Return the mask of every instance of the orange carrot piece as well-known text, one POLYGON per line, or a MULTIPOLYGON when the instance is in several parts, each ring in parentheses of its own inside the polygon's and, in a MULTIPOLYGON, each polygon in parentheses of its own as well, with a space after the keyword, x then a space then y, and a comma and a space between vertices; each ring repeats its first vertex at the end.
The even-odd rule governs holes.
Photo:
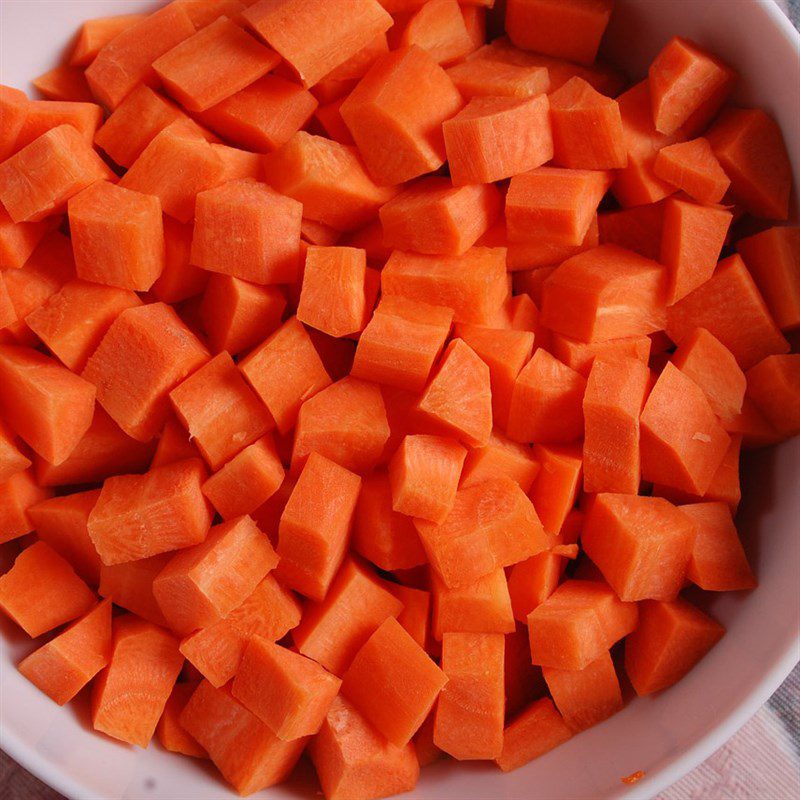
POLYGON ((393 185, 436 170, 444 163, 446 156, 441 124, 460 110, 464 101, 446 73, 426 51, 415 45, 396 50, 378 58, 364 77, 341 106, 341 113, 373 178, 381 185, 393 185), (414 88, 420 86, 427 87, 423 103, 414 88))
POLYGON ((9 478, 25 470, 31 465, 31 461, 20 449, 14 433, 7 428, 1 420, 0 423, 0 481, 5 481, 9 478))
POLYGON ((459 186, 497 181, 537 169, 553 158, 553 141, 550 122, 549 103, 546 95, 541 94, 531 97, 475 97, 457 114, 444 122, 442 128, 453 185, 459 186), (499 140, 504 144, 498 148, 499 140))
POLYGON ((612 492, 637 495, 641 478, 640 461, 640 433, 639 418, 643 408, 650 382, 650 373, 646 364, 636 359, 622 359, 609 362, 599 358, 594 361, 588 380, 583 402, 583 410, 585 421, 585 434, 583 451, 584 489, 587 493, 612 492))
POLYGON ((40 353, 28 348, 2 345, 0 349, 0 379, 4 387, 0 402, 3 416, 24 441, 28 444, 43 458, 53 464, 60 464, 68 458, 90 426, 94 410, 95 391, 91 384, 40 353))
POLYGON ((524 625, 517 624, 515 631, 505 636, 505 657, 504 662, 506 705, 506 720, 512 719, 530 703, 545 694, 546 689, 540 668, 531 664, 529 643, 527 630, 524 625))
POLYGON ((361 481, 357 475, 316 452, 312 452, 306 461, 280 520, 278 551, 281 558, 277 572, 278 577, 288 586, 315 600, 323 600, 343 560, 361 481))
POLYGON ((625 669, 638 696, 646 695, 669 687, 685 676, 719 640, 726 630, 717 622, 684 600, 679 599, 674 602, 659 602, 651 599, 641 604, 641 614, 639 628, 627 639, 625 651, 625 669))
POLYGON ((540 466, 529 448, 512 441, 495 428, 486 446, 469 449, 462 472, 460 484, 461 488, 467 488, 502 475, 510 478, 518 483, 524 492, 528 492, 539 472, 540 466))
POLYGON ((394 195, 394 189, 376 185, 367 173, 355 149, 300 130, 282 148, 264 157, 265 174, 269 183, 279 192, 303 203, 304 215, 311 220, 322 222, 338 230, 355 230, 370 221, 377 213, 379 208, 394 195))
POLYGON ((664 203, 660 202, 598 214, 599 240, 601 244, 613 244, 632 251, 652 260, 658 260, 660 256, 664 203))
POLYGON ((38 541, 23 550, 17 557, 12 568, 0 577, 0 610, 24 630, 32 639, 84 614, 96 604, 96 597, 86 584, 77 576, 71 566, 44 541, 38 541))
POLYGON ((17 151, 28 145, 49 131, 62 125, 69 125, 78 131, 86 144, 91 145, 96 132, 103 119, 103 110, 98 104, 88 102, 54 101, 32 101, 29 105, 25 123, 16 140, 15 147, 17 151))
MULTIPOLYGON (((398 47, 417 46, 424 50, 438 63, 443 65, 459 61, 475 49, 475 45, 467 28, 466 21, 461 8, 456 0, 432 0, 423 5, 408 21, 400 37, 398 47)), ((479 46, 485 37, 481 36, 479 46)))
POLYGON ((158 438, 158 443, 150 467, 154 468, 190 458, 201 459, 201 454, 195 443, 191 440, 190 436, 184 425, 174 416, 169 416, 158 438))
POLYGON ((601 39, 611 16, 614 0, 562 0, 558 3, 551 0, 508 0, 506 15, 506 30, 511 41, 518 47, 584 64, 591 65, 595 60, 601 39))
POLYGON ((504 730, 502 754, 496 759, 497 765, 505 772, 514 771, 570 739, 572 735, 571 729, 567 726, 550 698, 543 698, 534 702, 518 715, 504 730))
POLYGON ((30 681, 60 706, 67 703, 108 664, 111 654, 112 628, 111 617, 112 605, 110 600, 104 600, 56 637, 33 652, 19 663, 18 670, 30 681))
POLYGON ((721 202, 730 185, 730 180, 715 156, 707 139, 701 137, 690 141, 678 143, 664 147, 657 154, 653 167, 656 176, 683 191, 698 202, 712 204, 721 202))
MULTIPOLYGON (((14 223, 4 208, 0 207, 0 270, 17 269, 23 267, 45 236, 57 226, 57 220, 52 218, 37 222, 30 222, 14 223)), ((0 328, 5 327, 0 321, 0 328)), ((0 312, 0 320, 4 319, 0 312)))
POLYGON ((199 681, 176 683, 172 690, 156 729, 156 734, 161 745, 166 750, 197 758, 208 758, 206 751, 199 745, 195 739, 184 730, 179 720, 182 712, 192 695, 199 685, 199 681))
POLYGON ((731 108, 725 111, 706 134, 716 157, 731 181, 731 193, 747 212, 759 218, 783 220, 788 218, 789 197, 792 183, 790 162, 780 128, 770 115, 759 109, 731 108))
POLYGON ((32 85, 46 98, 53 101, 78 102, 91 102, 94 98, 84 74, 84 70, 70 65, 59 65, 32 80, 32 85))
POLYGON ((180 223, 168 216, 163 216, 164 236, 164 268, 151 288, 152 295, 161 302, 174 304, 195 297, 204 291, 210 277, 209 273, 190 263, 190 255, 193 230, 193 225, 180 223))
POLYGON ((491 633, 507 634, 513 632, 515 626, 509 591, 504 570, 500 567, 469 584, 453 588, 447 588, 435 574, 431 576, 432 596, 432 632, 437 641, 442 641, 444 635, 452 632, 491 633))
POLYGON ((270 574, 261 582, 247 599, 224 619, 208 627, 195 632, 181 641, 180 650, 212 685, 218 688, 229 682, 235 675, 248 641, 254 634, 274 642, 283 638, 289 630, 297 627, 301 617, 301 604, 294 594, 285 588, 270 574))
POLYGON ((318 734, 309 743, 309 752, 326 800, 350 800, 355 797, 384 797, 412 790, 418 781, 420 766, 417 757, 419 752, 411 743, 398 747, 385 739, 351 704, 340 695, 334 700, 318 734))
POLYGON ((440 526, 418 519, 415 524, 432 567, 449 589, 470 584, 499 567, 509 566, 532 556, 546 549, 546 538, 533 505, 514 481, 509 478, 501 477, 458 491, 452 512, 440 526))
POLYGON ((398 600, 404 604, 404 608, 397 617, 398 621, 420 646, 425 647, 430 638, 430 623, 431 593, 426 590, 417 589, 402 585, 387 582, 386 586, 398 600))
POLYGON ((127 14, 87 20, 83 23, 77 37, 69 58, 69 64, 73 66, 86 67, 95 59, 100 50, 114 38, 128 28, 141 21, 145 18, 145 14, 127 14))
POLYGON ((447 677, 394 618, 388 618, 375 632, 360 649, 343 677, 342 694, 382 734, 397 747, 405 746, 423 723, 441 690, 447 682, 447 677), (404 682, 403 676, 415 675, 413 683, 404 682), (402 694, 397 693, 397 686, 402 684, 405 688, 402 694))
POLYGON ((454 633, 445 633, 443 637, 441 666, 447 680, 437 703, 434 727, 434 742, 441 750, 459 760, 473 760, 499 757, 502 750, 505 700, 503 680, 504 642, 502 635, 493 633, 454 633))
POLYGON ((573 169, 601 170, 623 168, 627 165, 628 155, 624 145, 622 122, 617 102, 601 94, 584 80, 576 76, 550 95, 550 114, 554 147, 554 164, 573 169))
POLYGON ((70 125, 63 124, 50 129, 0 165, 0 200, 14 222, 37 221, 63 210, 68 199, 96 181, 112 178, 112 173, 79 132, 70 125))
POLYGON ((292 454, 292 470, 296 473, 311 453, 316 452, 355 472, 363 473, 375 467, 381 458, 390 433, 384 404, 380 390, 376 385, 348 376, 321 391, 302 405, 298 417, 292 454))
POLYGON ((8 86, 0 85, 0 114, 3 120, 3 129, 0 133, 0 162, 4 161, 16 151, 16 140, 25 123, 31 102, 22 91, 8 86))
POLYGON ((664 268, 656 263, 614 245, 603 245, 567 260, 547 278, 543 287, 542 324, 561 334, 586 342, 593 342, 651 333, 664 328, 664 296, 666 277, 664 268))
POLYGON ((352 546, 361 555, 383 570, 407 569, 425 563, 425 554, 412 521, 404 515, 394 511, 392 507, 392 495, 390 481, 385 473, 377 472, 365 478, 358 501, 354 522, 352 546))
POLYGON ((549 597, 553 594, 561 578, 565 564, 565 559, 551 551, 544 551, 512 566, 508 579, 508 587, 514 618, 521 622, 526 623, 529 615, 549 597))
POLYGON ((151 86, 156 85, 157 77, 152 65, 155 60, 184 40, 194 35, 195 27, 185 9, 178 4, 170 4, 126 27, 109 41, 103 45, 86 70, 86 77, 93 93, 105 106, 113 111, 140 82, 151 86))
POLYGON ((4 543, 28 534, 35 528, 35 524, 27 512, 36 504, 50 496, 50 492, 39 487, 35 481, 31 472, 23 469, 12 474, 0 481, 0 543, 4 543))
POLYGON ((512 178, 506 200, 506 221, 509 240, 522 242, 541 237, 555 239, 568 245, 580 245, 584 240, 597 212, 597 208, 608 187, 608 173, 604 171, 565 169, 554 167, 541 167, 512 178))
POLYGON ((747 372, 747 394, 782 438, 800 434, 800 411, 798 401, 800 397, 800 355, 796 354, 768 356, 747 372))
POLYGON ((212 515, 200 488, 205 476, 205 469, 200 461, 192 459, 158 467, 142 475, 130 475, 113 477, 106 480, 88 522, 89 533, 104 564, 111 565, 143 558, 200 543, 205 539, 209 529, 212 515))
POLYGON ((340 108, 346 97, 340 97, 328 103, 320 104, 313 113, 316 120, 330 139, 344 145, 354 145, 355 142, 340 113, 340 108))
POLYGON ((97 586, 100 577, 101 561, 88 534, 88 518, 100 494, 100 490, 93 490, 44 499, 29 508, 27 513, 41 540, 45 542, 62 557, 67 560, 79 576, 92 586, 97 586))
POLYGON ((102 564, 100 570, 100 581, 98 592, 103 597, 113 599, 114 604, 146 620, 162 627, 166 627, 167 623, 153 593, 153 581, 172 557, 168 552, 151 557, 110 566, 102 564))
POLYGON ((775 227, 738 241, 736 247, 743 258, 777 325, 783 330, 793 330, 800 327, 800 227, 775 227))
POLYGON ((606 653, 581 670, 566 670, 548 667, 543 669, 543 674, 556 706, 567 726, 575 732, 579 732, 599 723, 621 710, 624 705, 617 675, 610 654, 606 653))
POLYGON ((586 519, 581 539, 584 550, 622 600, 629 601, 645 599, 674 600, 681 588, 685 579, 697 525, 669 502, 661 498, 614 494, 599 494, 594 499, 586 519))
POLYGON ((589 343, 582 342, 560 334, 554 333, 549 348, 560 361, 588 379, 595 362, 601 360, 607 363, 626 363, 631 359, 635 359, 646 365, 649 361, 651 349, 651 339, 645 335, 634 336, 589 343))
POLYGON ((545 66, 528 66, 512 64, 486 58, 469 59, 450 67, 446 71, 461 95, 467 100, 479 96, 526 97, 533 96, 546 92, 550 89, 550 77, 545 66))
POLYGON ((250 517, 239 517, 211 528, 205 541, 198 545, 183 550, 175 555, 153 581, 153 593, 173 632, 184 635, 213 624, 224 618, 252 594, 256 587, 278 563, 278 557, 266 535, 260 531, 250 517))

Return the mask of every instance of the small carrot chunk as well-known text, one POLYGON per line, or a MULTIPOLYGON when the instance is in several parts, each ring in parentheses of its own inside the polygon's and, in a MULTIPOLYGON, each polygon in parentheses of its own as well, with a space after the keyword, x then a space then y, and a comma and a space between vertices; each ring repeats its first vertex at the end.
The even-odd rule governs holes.
POLYGON ((800 411, 798 401, 800 397, 800 354, 774 355, 766 358, 747 372, 747 395, 754 403, 781 437, 790 437, 800 433, 800 411))
POLYGON ((571 738, 572 732, 556 709, 551 698, 543 698, 534 702, 520 713, 504 730, 503 745, 500 757, 495 760, 502 771, 507 772, 517 769, 567 741, 571 738))
POLYGON ((730 185, 730 180, 715 156, 707 139, 701 137, 690 141, 673 144, 660 149, 656 157, 653 168, 656 176, 683 191, 698 202, 712 204, 721 203, 730 185))

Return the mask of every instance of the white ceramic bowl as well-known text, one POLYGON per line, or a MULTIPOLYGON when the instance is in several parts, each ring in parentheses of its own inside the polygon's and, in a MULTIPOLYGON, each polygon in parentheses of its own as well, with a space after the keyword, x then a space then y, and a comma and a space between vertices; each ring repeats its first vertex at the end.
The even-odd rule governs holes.
MULTIPOLYGON (((692 769, 720 746, 765 702, 800 658, 800 438, 771 451, 748 456, 741 519, 744 539, 761 585, 753 593, 715 597, 709 608, 728 627, 728 635, 681 683, 657 696, 631 702, 624 711, 522 769, 506 776, 489 765, 441 763, 426 770, 413 797, 434 800, 505 798, 548 800, 650 798, 692 769), (647 776, 634 786, 624 786, 619 778, 641 769, 647 776)), ((92 733, 85 702, 60 709, 18 674, 14 664, 32 648, 9 622, 0 624, 0 746, 26 768, 73 800, 146 800, 217 800, 233 796, 208 765, 163 752, 155 743, 145 752, 92 733)), ((796 187, 800 177, 800 37, 771 0, 619 0, 608 42, 619 62, 634 76, 643 75, 648 63, 671 35, 686 35, 709 47, 742 72, 738 101, 763 106, 778 119, 791 153, 796 187)), ((0 82, 29 90, 29 79, 49 69, 83 19, 152 8, 158 3, 136 0, 0 0, 0 82)), ((276 787, 262 794, 274 798, 312 797, 316 787, 311 776, 302 774, 288 787, 276 787)))

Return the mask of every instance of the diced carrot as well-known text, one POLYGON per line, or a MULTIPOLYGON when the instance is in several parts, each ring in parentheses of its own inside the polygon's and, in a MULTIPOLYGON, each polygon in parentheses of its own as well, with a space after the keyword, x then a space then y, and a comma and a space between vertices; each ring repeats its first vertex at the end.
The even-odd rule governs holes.
POLYGON ((508 586, 503 568, 499 567, 491 572, 466 585, 453 588, 449 588, 434 574, 431 579, 433 606, 432 628, 434 637, 440 642, 446 634, 453 632, 492 633, 504 634, 513 632, 515 626, 508 586))
POLYGON ((376 185, 366 172, 355 148, 300 131, 278 150, 266 156, 264 160, 266 179, 277 191, 303 203, 303 214, 310 219, 324 223, 338 230, 355 230, 370 221, 377 213, 379 208, 394 195, 395 189, 376 185))
POLYGON ((610 654, 607 652, 581 670, 567 670, 547 667, 543 669, 544 676, 556 706, 567 726, 575 732, 579 732, 599 723, 621 710, 624 705, 617 675, 610 654))
POLYGON ((533 333, 539 330, 539 312, 533 300, 526 294, 509 297, 502 310, 503 317, 502 324, 509 326, 508 330, 521 331, 533 333))
MULTIPOLYGON (((447 64, 459 61, 475 49, 474 44, 467 29, 464 16, 457 0, 429 0, 408 21, 399 40, 399 47, 408 47, 416 45, 424 50, 439 64, 447 64)), ((483 36, 479 43, 483 45, 483 36)))
POLYGON ((38 486, 31 472, 23 469, 12 474, 0 480, 0 543, 4 543, 25 535, 35 529, 35 524, 28 512, 33 506, 50 496, 50 492, 38 486))
POLYGON ((701 497, 656 484, 653 488, 654 496, 662 496, 674 503, 682 503, 697 502, 701 499, 708 501, 720 501, 726 503, 730 509, 732 514, 736 514, 741 498, 741 491, 739 471, 740 455, 743 438, 741 434, 730 433, 731 442, 724 458, 705 494, 701 497))
POLYGON ((46 98, 53 101, 80 102, 91 102, 94 98, 84 74, 84 70, 70 65, 59 65, 32 80, 32 85, 46 98))
POLYGON ((640 482, 640 434, 639 417, 643 409, 650 381, 650 374, 646 364, 639 360, 630 358, 607 361, 599 358, 594 361, 587 383, 583 404, 585 423, 585 435, 583 451, 584 489, 587 493, 612 492, 637 495, 640 482))
POLYGON ((601 94, 584 80, 577 76, 572 78, 550 96, 550 110, 554 147, 554 163, 560 166, 575 169, 600 170, 622 168, 627 165, 628 155, 624 145, 622 123, 618 105, 616 101, 601 94))
POLYGON ((155 85, 157 77, 152 65, 155 60, 184 40, 194 35, 195 27, 185 9, 178 4, 170 4, 126 27, 109 41, 103 45, 86 70, 86 77, 95 96, 109 109, 114 110, 139 83, 155 85))
POLYGON ((0 84, 0 114, 3 120, 3 129, 0 133, 0 162, 4 161, 16 151, 16 143, 18 136, 24 125, 29 110, 30 102, 26 95, 20 90, 0 84))
POLYGON ((516 483, 509 478, 501 477, 458 491, 452 512, 440 526, 417 519, 415 523, 432 568, 449 588, 468 585, 499 567, 510 566, 546 549, 546 539, 534 507, 516 483))
POLYGON ((159 436, 155 454, 150 465, 151 469, 191 458, 201 459, 202 455, 196 445, 192 440, 185 426, 180 422, 176 416, 171 415, 167 420, 159 436))
POLYGON ((110 566, 101 564, 98 593, 103 597, 113 599, 114 604, 131 612, 136 615, 157 625, 166 627, 167 623, 155 598, 152 587, 153 581, 172 557, 168 552, 151 557, 110 566))
POLYGON ((383 570, 407 569, 425 563, 425 554, 416 531, 411 520, 402 514, 395 512, 392 507, 392 493, 389 479, 385 473, 377 472, 365 478, 358 501, 354 522, 352 546, 361 555, 383 570))
POLYGON ((98 585, 100 577, 101 561, 89 536, 87 525, 89 516, 100 494, 99 489, 45 499, 28 508, 27 513, 37 532, 38 537, 69 562, 78 575, 93 587, 98 585))
POLYGON ((611 16, 614 0, 561 0, 557 2, 550 0, 508 0, 506 15, 506 30, 511 41, 518 47, 584 64, 591 65, 595 60, 601 39, 611 16))
POLYGON ((405 746, 423 723, 441 690, 447 682, 447 677, 394 618, 389 618, 376 630, 359 651, 343 677, 342 694, 349 701, 391 742, 399 747, 405 746), (414 681, 410 683, 403 676, 414 675, 414 681), (404 690, 400 694, 397 687, 402 685, 404 690))
POLYGON ((660 257, 664 207, 663 201, 598 214, 599 232, 599 240, 601 244, 613 244, 640 254, 646 258, 657 261, 660 257))
POLYGON ((561 578, 565 564, 565 559, 551 551, 544 551, 512 566, 508 579, 508 587, 514 618, 525 624, 530 613, 544 602, 556 589, 561 578))
POLYGON ((731 193, 747 212, 759 218, 785 220, 788 216, 788 207, 792 181, 790 163, 781 131, 776 122, 761 109, 730 108, 723 113, 706 134, 716 157, 731 181, 731 193))
POLYGON ((177 303, 197 296, 205 289, 210 277, 208 272, 190 263, 190 255, 193 230, 193 224, 181 224, 169 216, 163 216, 164 238, 164 268, 151 288, 152 295, 158 300, 165 303, 177 303))
POLYGON ((430 637, 430 623, 431 593, 426 590, 418 589, 399 584, 388 583, 384 584, 404 606, 403 610, 397 615, 397 620, 419 645, 424 647, 428 644, 430 637))
POLYGON ((130 475, 113 477, 106 480, 88 522, 89 533, 104 564, 111 565, 143 558, 200 543, 205 539, 209 529, 212 515, 200 488, 205 476, 205 470, 201 462, 192 459, 156 468, 143 475, 130 475))
POLYGON ((603 245, 571 258, 562 264, 546 280, 543 288, 542 311, 542 324, 556 332, 586 342, 593 342, 646 334, 664 328, 666 275, 663 266, 614 245, 603 245))
POLYGON ((2 421, 0 421, 0 481, 5 481, 9 478, 27 469, 31 465, 31 461, 20 449, 14 433, 8 429, 2 421))
POLYGON ((460 486, 466 488, 483 482, 493 477, 504 475, 516 481, 524 492, 528 493, 541 467, 529 448, 512 441, 495 428, 486 446, 469 449, 462 471, 460 486))
POLYGON ((199 680, 194 682, 176 683, 166 704, 156 730, 156 734, 162 747, 169 751, 197 758, 208 758, 206 751, 197 743, 195 739, 184 730, 179 720, 181 713, 199 684, 199 680))
POLYGON ((707 139, 701 137, 690 141, 673 144, 660 149, 656 157, 653 168, 656 176, 683 191, 700 203, 720 203, 725 195, 730 185, 730 180, 715 156, 707 139))
POLYGON ((322 390, 305 402, 299 412, 292 455, 292 469, 296 472, 311 452, 316 452, 351 470, 362 473, 376 466, 380 460, 389 435, 389 428, 384 404, 379 388, 375 385, 349 376, 322 390))
POLYGON ((69 125, 77 130, 88 145, 91 145, 96 132, 103 119, 103 110, 98 104, 88 102, 52 101, 32 101, 29 105, 25 123, 16 140, 15 149, 19 150, 33 142, 45 133, 62 125, 69 125))
POLYGON ((346 82, 362 78, 377 58, 389 51, 386 33, 379 33, 355 53, 328 73, 324 79, 330 83, 335 82, 346 82))
POLYGON ((371 175, 380 185, 393 185, 437 169, 445 162, 445 148, 441 125, 460 110, 463 103, 461 96, 446 73, 426 51, 415 45, 394 51, 378 58, 341 107, 341 113, 357 144, 371 175), (414 88, 425 85, 426 91, 422 97, 414 88))
MULTIPOLYGON (((51 218, 38 222, 28 222, 14 223, 9 216, 5 209, 0 206, 0 269, 17 269, 23 267, 45 236, 57 226, 57 219, 51 218)), ((0 328, 6 327, 0 322, 0 328)))
POLYGON ((769 356, 747 371, 747 395, 764 415, 781 437, 796 436, 800 431, 800 370, 800 354, 769 356))
POLYGON ((575 445, 544 445, 536 444, 533 449, 533 455, 540 465, 540 469, 532 486, 529 495, 549 539, 555 543, 565 521, 577 498, 582 475, 582 453, 580 447, 575 445))
POLYGON ((41 486, 53 486, 99 482, 110 476, 144 471, 152 459, 155 448, 155 442, 142 443, 126 435, 101 407, 96 404, 92 424, 67 459, 58 466, 54 466, 40 457, 35 457, 35 469, 37 481, 41 486))
POLYGON ((94 60, 101 49, 119 34, 146 18, 144 14, 127 14, 86 20, 81 27, 69 58, 69 65, 86 67, 94 60))
POLYGON ((56 465, 65 461, 75 448, 91 424, 94 407, 95 391, 91 384, 40 353, 28 348, 2 345, 0 349, 0 377, 4 386, 0 404, 4 417, 17 433, 43 458, 56 465))
POLYGON ((800 227, 774 227, 755 235, 738 241, 736 247, 743 258, 767 305, 778 326, 783 330, 793 330, 800 327, 800 227))
POLYGON ((244 12, 244 18, 253 30, 282 56, 299 76, 306 86, 312 86, 353 56, 391 26, 392 20, 376 0, 333 0, 323 7, 311 6, 299 0, 281 0, 277 3, 269 0, 258 3, 244 12), (337 20, 337 25, 331 26, 331 20, 337 20))
POLYGON ((509 721, 531 702, 543 696, 547 690, 539 667, 535 667, 531 664, 529 640, 525 625, 517 624, 514 632, 505 635, 505 654, 504 661, 506 708, 505 718, 509 721))
POLYGON ((346 700, 339 695, 334 701, 319 732, 309 743, 309 752, 325 797, 329 800, 350 800, 357 797, 383 797, 412 790, 418 780, 420 768, 414 746, 410 743, 400 748, 387 740, 346 700))
POLYGON ((697 525, 669 502, 662 498, 615 494, 599 494, 594 499, 584 525, 581 542, 586 553, 599 568, 608 582, 622 600, 629 601, 645 599, 674 600, 681 588, 685 579, 697 525))
POLYGON ((533 664, 565 670, 582 670, 606 653, 611 646, 635 629, 638 618, 638 607, 634 602, 622 602, 609 586, 600 582, 568 580, 546 599, 532 610, 527 619, 533 664))
POLYGON ((346 97, 340 97, 328 103, 319 105, 314 112, 314 116, 330 139, 344 145, 354 145, 355 142, 340 113, 340 108, 346 97))
POLYGON ((717 622, 684 600, 679 599, 674 602, 645 601, 641 605, 640 623, 637 629, 627 640, 625 650, 625 669, 637 695, 646 695, 669 687, 685 676, 719 640, 726 630, 717 622))
POLYGON ((572 732, 556 709, 551 698, 543 698, 534 702, 523 711, 505 728, 501 756, 495 760, 497 764, 505 773, 517 769, 567 741, 572 736, 572 732))
POLYGON ((176 0, 187 12, 193 23, 198 30, 207 26, 223 15, 240 22, 239 17, 246 7, 254 3, 250 0, 176 0))
POLYGON ((480 58, 464 61, 448 68, 447 73, 465 100, 478 96, 528 97, 549 91, 550 79, 547 68, 543 66, 528 66, 505 63, 501 61, 485 58, 480 58))
POLYGON ((524 242, 542 236, 570 245, 580 245, 584 240, 595 217, 599 203, 608 188, 609 180, 607 171, 564 169, 556 167, 541 167, 512 178, 506 200, 506 220, 509 240, 524 242))
POLYGON ((69 198, 93 183, 113 176, 110 170, 75 128, 65 124, 50 129, 0 165, 0 199, 13 222, 36 221, 63 210, 69 198))
POLYGON ((601 360, 607 363, 627 362, 631 359, 635 359, 646 365, 650 359, 651 341, 647 335, 641 335, 587 343, 556 333, 552 337, 550 348, 554 356, 568 366, 588 379, 595 361, 601 360))
POLYGON ((285 588, 270 574, 264 579, 247 599, 224 619, 211 626, 195 632, 181 642, 180 649, 184 655, 203 675, 214 686, 218 688, 226 684, 236 673, 248 641, 254 634, 274 642, 281 639, 301 621, 301 605, 295 595, 285 588))
POLYGON ((0 577, 0 610, 24 630, 32 639, 84 614, 96 604, 96 597, 86 584, 78 577, 68 562, 43 541, 38 541, 23 550, 17 557, 12 568, 0 577))
POLYGON ((545 94, 529 97, 473 97, 459 113, 444 122, 442 127, 451 176, 455 186, 497 181, 524 173, 542 166, 553 157, 553 141, 550 124, 549 101, 545 94), (497 147, 501 140, 504 146, 497 147))

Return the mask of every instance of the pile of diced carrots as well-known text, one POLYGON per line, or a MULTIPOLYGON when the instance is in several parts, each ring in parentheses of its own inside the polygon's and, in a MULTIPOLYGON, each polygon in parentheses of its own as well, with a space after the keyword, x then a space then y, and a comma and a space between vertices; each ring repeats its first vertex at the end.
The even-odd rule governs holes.
POLYGON ((413 789, 422 766, 444 756, 516 769, 620 710, 629 697, 665 690, 683 677, 725 633, 706 610, 712 592, 753 590, 757 582, 737 533, 740 449, 770 446, 800 431, 800 228, 787 226, 792 172, 780 128, 766 111, 731 104, 738 75, 699 43, 668 37, 644 79, 634 83, 597 56, 614 0, 506 0, 504 20, 492 0, 174 0, 155 12, 88 20, 64 63, 32 82, 46 101, 0 87, 0 480, 0 609, 36 642, 18 670, 59 705, 90 685, 92 726, 119 741, 209 759, 243 796, 284 780, 306 751, 328 800, 367 800, 413 789))

